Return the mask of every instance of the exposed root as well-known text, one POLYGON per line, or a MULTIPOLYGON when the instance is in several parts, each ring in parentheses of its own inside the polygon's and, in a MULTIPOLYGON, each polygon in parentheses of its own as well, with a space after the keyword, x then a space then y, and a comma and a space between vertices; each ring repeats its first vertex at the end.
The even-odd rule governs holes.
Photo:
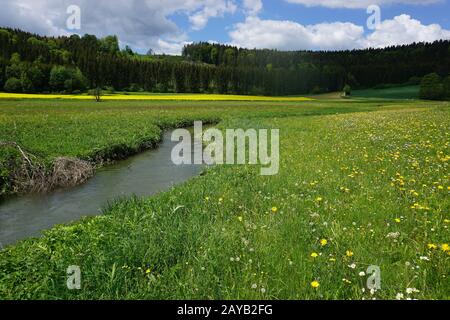
POLYGON ((36 156, 24 150, 20 145, 15 142, 4 142, 0 141, 0 147, 10 147, 15 148, 19 151, 20 159, 12 166, 10 174, 11 185, 14 193, 33 193, 46 192, 57 188, 74 186, 83 183, 94 175, 95 170, 90 162, 82 160, 76 158, 64 157, 57 158, 53 163, 51 168, 46 167, 36 156))
POLYGON ((50 178, 51 183, 53 187, 62 187, 78 185, 83 183, 93 176, 95 171, 93 166, 89 162, 75 158, 62 157, 55 159, 53 166, 53 171, 50 178))

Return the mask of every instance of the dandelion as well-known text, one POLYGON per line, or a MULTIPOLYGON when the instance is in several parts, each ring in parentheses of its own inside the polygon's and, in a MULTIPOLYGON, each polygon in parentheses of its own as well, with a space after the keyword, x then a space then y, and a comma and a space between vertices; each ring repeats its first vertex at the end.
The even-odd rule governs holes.
POLYGON ((252 284, 251 288, 253 289, 257 289, 257 284, 252 284))
POLYGON ((262 292, 263 294, 267 291, 266 290, 265 288, 261 288, 260 292, 261 290, 261 294, 262 292))
POLYGON ((243 217, 242 216, 238 216, 237 220, 238 219, 241 223, 243 221, 243 217))
POLYGON ((322 197, 317 197, 316 200, 316 202, 320 202, 324 200, 323 199, 322 197))
POLYGON ((450 251, 450 247, 449 244, 445 243, 446 244, 442 244, 441 247, 442 251, 446 252, 449 251, 450 251))
POLYGON ((326 239, 321 239, 320 242, 321 246, 326 246, 328 242, 326 239))
POLYGON ((318 253, 314 252, 312 252, 310 256, 313 258, 317 258, 319 256, 318 253))
POLYGON ((320 285, 320 283, 319 282, 315 280, 316 281, 312 281, 310 285, 311 285, 312 288, 317 289, 320 285))
POLYGON ((352 257, 354 254, 352 251, 348 250, 346 252, 346 256, 348 257, 352 257))
POLYGON ((401 221, 401 219, 397 218, 395 220, 396 223, 400 223, 401 221))
POLYGON ((272 207, 271 211, 274 213, 276 213, 278 210, 278 208, 276 207, 272 207))
POLYGON ((404 299, 404 297, 403 293, 397 293, 396 298, 396 300, 400 300, 404 299))
POLYGON ((437 249, 438 247, 436 244, 430 243, 427 245, 428 249, 433 250, 437 249))
POLYGON ((146 274, 150 274, 151 273, 151 269, 147 269, 145 272, 146 274))

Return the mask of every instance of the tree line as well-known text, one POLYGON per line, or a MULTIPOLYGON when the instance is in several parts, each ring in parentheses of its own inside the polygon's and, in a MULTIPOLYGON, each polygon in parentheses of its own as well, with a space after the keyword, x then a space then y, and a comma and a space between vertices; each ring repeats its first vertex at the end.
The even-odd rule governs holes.
POLYGON ((133 52, 130 48, 120 49, 117 37, 111 36, 100 39, 92 35, 77 36, 45 37, 14 29, 0 29, 0 89, 11 92, 81 92, 93 88, 103 87, 109 90, 130 91, 246 94, 265 95, 290 95, 338 91, 349 85, 353 88, 365 88, 388 83, 420 82, 421 77, 432 72, 444 77, 450 73, 450 41, 438 41, 431 44, 416 44, 389 48, 330 52, 258 50, 245 49, 217 44, 199 43, 185 46, 182 57, 140 55, 133 52))

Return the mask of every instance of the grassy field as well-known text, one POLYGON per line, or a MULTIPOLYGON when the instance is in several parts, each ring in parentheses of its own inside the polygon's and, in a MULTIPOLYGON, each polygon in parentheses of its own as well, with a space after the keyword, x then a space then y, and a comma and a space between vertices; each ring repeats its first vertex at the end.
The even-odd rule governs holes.
POLYGON ((420 86, 395 86, 390 88, 376 89, 356 90, 352 92, 352 96, 359 98, 397 99, 419 99, 420 86))
POLYGON ((220 166, 209 168, 205 174, 155 197, 119 201, 104 210, 104 215, 49 230, 42 238, 27 240, 0 252, 0 299, 275 299, 379 299, 412 298, 450 299, 450 234, 450 177, 448 168, 450 157, 450 104, 414 101, 356 100, 343 101, 267 102, 147 101, 110 101, 98 104, 90 101, 50 100, 0 100, 0 140, 13 140, 51 162, 56 156, 67 155, 90 159, 95 154, 117 145, 136 146, 140 142, 159 138, 161 129, 188 125, 194 120, 217 121, 222 128, 280 128, 280 174, 269 177, 259 175, 259 166, 220 166), (72 292, 66 288, 66 268, 71 265, 80 265, 82 273, 82 290, 72 292), (368 265, 380 265, 382 290, 371 292, 365 286, 368 265))

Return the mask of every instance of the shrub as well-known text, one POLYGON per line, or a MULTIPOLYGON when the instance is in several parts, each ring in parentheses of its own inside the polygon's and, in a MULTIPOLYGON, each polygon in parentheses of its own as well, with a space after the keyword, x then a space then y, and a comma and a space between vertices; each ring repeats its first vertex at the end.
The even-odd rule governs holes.
POLYGON ((5 91, 7 92, 14 93, 18 93, 22 92, 22 84, 20 80, 16 78, 9 78, 6 82, 4 88, 5 91))
POLYGON ((115 92, 115 88, 112 86, 104 86, 102 89, 105 93, 110 94, 114 94, 115 92))
POLYGON ((21 83, 22 91, 25 93, 30 93, 34 92, 34 87, 32 82, 29 78, 25 72, 23 74, 22 72, 21 81, 20 79, 21 83))
POLYGON ((420 99, 435 100, 440 100, 444 98, 444 89, 439 76, 435 73, 432 73, 427 75, 422 79, 420 87, 420 99))
POLYGON ((445 98, 450 99, 450 75, 448 76, 444 79, 443 84, 444 94, 445 98))
POLYGON ((54 91, 60 92, 62 91, 71 92, 75 90, 79 90, 82 91, 86 89, 86 80, 79 69, 68 68, 63 66, 54 66, 51 71, 49 84, 54 91))
POLYGON ((343 89, 344 95, 345 96, 351 96, 352 89, 350 85, 346 84, 348 85, 345 85, 343 89))
POLYGON ((136 83, 132 83, 127 90, 127 91, 132 92, 139 92, 143 91, 142 87, 141 87, 137 84, 136 83))

